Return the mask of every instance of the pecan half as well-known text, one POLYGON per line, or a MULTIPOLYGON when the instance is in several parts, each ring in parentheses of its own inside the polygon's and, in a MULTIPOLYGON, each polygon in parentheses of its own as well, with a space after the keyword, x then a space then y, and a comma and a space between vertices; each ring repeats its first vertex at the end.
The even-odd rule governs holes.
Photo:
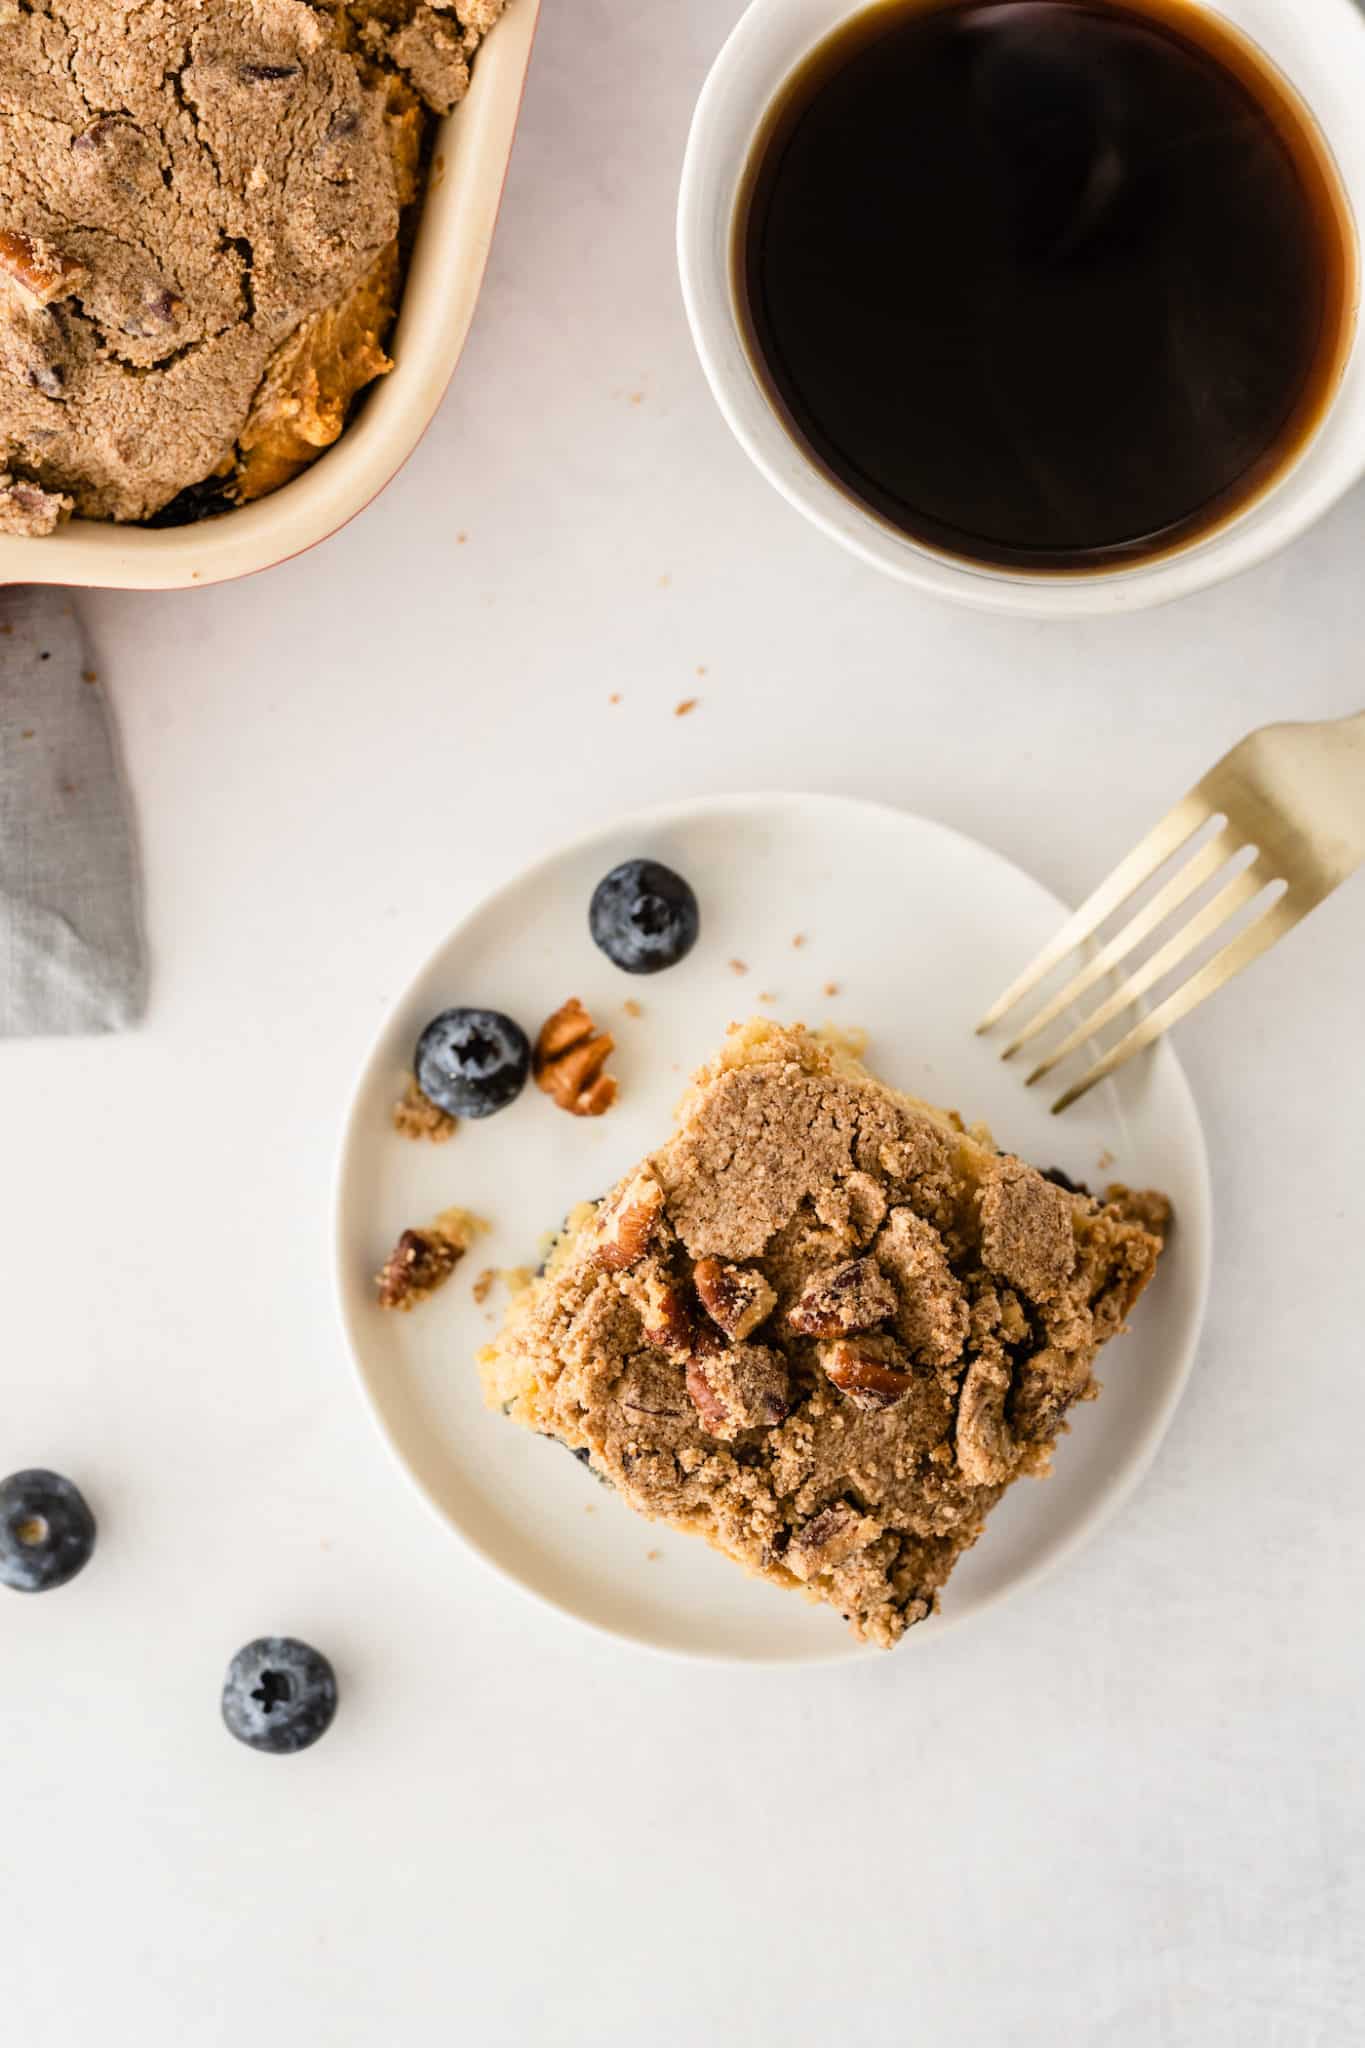
POLYGON ((811 1280, 786 1315, 790 1327, 800 1335, 828 1338, 871 1330, 896 1311, 898 1295, 871 1257, 847 1262, 811 1280))
POLYGON ((693 1270, 693 1281, 703 1306, 712 1320, 732 1341, 742 1342, 762 1323, 775 1305, 775 1293, 762 1274, 751 1269, 726 1264, 715 1258, 709 1257, 698 1261, 693 1270))
POLYGON ((828 1378, 857 1407, 869 1412, 888 1408, 903 1397, 913 1384, 913 1373, 909 1370, 906 1355, 892 1339, 883 1336, 842 1338, 819 1346, 820 1363, 828 1378))
POLYGON ((594 1261, 599 1269, 610 1272, 625 1272, 638 1263, 652 1244, 663 1220, 665 1200, 663 1190, 648 1167, 641 1167, 618 1187, 599 1210, 594 1261))
POLYGON ((537 1038, 532 1068, 538 1085, 563 1108, 578 1116, 601 1116, 616 1098, 617 1080, 602 1070, 615 1047, 611 1033, 597 1032, 593 1020, 578 998, 572 997, 547 1019, 537 1038))
POLYGON ((68 258, 43 239, 14 230, 0 229, 0 275, 7 276, 35 305, 46 306, 75 292, 86 280, 88 273, 82 265, 68 258))

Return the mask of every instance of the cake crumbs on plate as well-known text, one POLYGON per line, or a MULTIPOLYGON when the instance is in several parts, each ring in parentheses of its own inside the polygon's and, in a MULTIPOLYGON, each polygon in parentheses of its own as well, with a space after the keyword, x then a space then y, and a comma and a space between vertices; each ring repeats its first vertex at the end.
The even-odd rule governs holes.
POLYGON ((454 1136, 459 1121, 433 1104, 420 1089, 414 1076, 409 1075, 403 1097, 392 1106, 392 1125, 399 1135, 414 1141, 426 1140, 433 1143, 444 1143, 454 1136))
POLYGON ((497 1269, 489 1266, 480 1272, 473 1283, 472 1290, 473 1297, 476 1303, 483 1304, 487 1299, 497 1281, 497 1269))
POLYGON ((467 1251, 478 1236, 488 1233, 492 1227, 491 1223, 478 1213, 460 1206, 451 1206, 440 1212, 434 1220, 433 1227, 459 1246, 462 1251, 467 1251))
POLYGON ((731 958, 728 963, 730 970, 737 975, 746 975, 749 970, 746 962, 738 958, 731 958))
POLYGON ((614 705, 619 705, 622 701, 622 693, 618 691, 614 691, 609 694, 608 699, 609 704, 614 705))
POLYGON ((698 697, 694 696, 682 699, 675 707, 675 716, 680 718, 691 714, 697 707, 700 701, 698 697))
POLYGON ((444 1284, 475 1238, 491 1227, 483 1217, 455 1205, 441 1212, 429 1225, 419 1229, 404 1229, 376 1278, 377 1297, 380 1308, 408 1313, 444 1284))
POLYGON ((824 984, 822 993, 829 998, 837 997, 841 992, 840 984, 833 981, 829 981, 824 984))
POLYGON ((624 1013, 633 1019, 640 1019, 644 1014, 643 1006, 634 998, 626 998, 623 1004, 624 1013))
POLYGON ((793 935, 791 942, 793 948, 798 949, 803 948, 807 943, 807 935, 803 932, 798 932, 793 935))
POLYGON ((814 1038, 836 1053, 845 1055, 855 1060, 861 1060, 866 1052, 869 1041, 869 1034, 866 1028, 827 1022, 813 1034, 814 1038))

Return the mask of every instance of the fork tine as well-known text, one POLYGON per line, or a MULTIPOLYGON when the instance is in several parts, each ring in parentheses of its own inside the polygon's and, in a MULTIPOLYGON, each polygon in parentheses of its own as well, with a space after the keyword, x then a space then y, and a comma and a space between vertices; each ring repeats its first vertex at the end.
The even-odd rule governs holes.
POLYGON ((1164 1033, 1177 1021, 1264 953, 1314 907, 1313 901, 1303 901, 1286 894, 1268 906, 1256 919, 1132 1029, 1051 1107, 1057 1116, 1164 1033))
POLYGON ((1164 922, 1168 916, 1217 873, 1239 849, 1240 841, 1227 825, 1191 860, 1185 863, 1153 897, 1052 999, 1039 1009, 1000 1054, 1005 1061, 1042 1032, 1164 922))
POLYGON ((989 1030, 1150 877, 1172 855, 1213 815, 1212 806, 1195 790, 1182 799, 1119 864, 988 1011, 976 1028, 979 1035, 989 1030))
POLYGON ((1116 992, 1086 1016, 1027 1077, 1030 1086, 1043 1078, 1088 1039, 1096 1035, 1150 988, 1191 954, 1204 940, 1217 931, 1238 909, 1255 900, 1272 877, 1262 873, 1259 859, 1232 879, 1137 970, 1124 980, 1116 992))

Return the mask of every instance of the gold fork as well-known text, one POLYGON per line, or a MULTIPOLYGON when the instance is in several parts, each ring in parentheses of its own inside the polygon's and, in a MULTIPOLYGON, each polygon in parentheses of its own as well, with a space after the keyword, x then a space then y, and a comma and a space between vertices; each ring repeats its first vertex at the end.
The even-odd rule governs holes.
POLYGON ((1222 820, 1219 828, 1014 1036, 1001 1055, 1007 1060, 1038 1036, 1231 862, 1254 856, 1050 1051, 1027 1077, 1031 1086, 1106 1027, 1272 885, 1283 884, 1283 892, 1129 1030, 1052 1107, 1058 1115, 1257 958, 1338 887, 1365 859, 1365 712, 1341 720, 1268 726, 1252 733, 1212 768, 1113 871, 991 1008, 976 1029, 989 1032, 1212 820, 1222 820))

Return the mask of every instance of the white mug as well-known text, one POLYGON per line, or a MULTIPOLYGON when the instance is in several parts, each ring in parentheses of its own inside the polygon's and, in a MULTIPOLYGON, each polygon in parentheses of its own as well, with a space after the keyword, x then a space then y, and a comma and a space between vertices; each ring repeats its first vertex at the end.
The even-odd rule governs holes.
POLYGON ((1197 0, 1205 13, 1233 27, 1292 88, 1332 157, 1350 210, 1356 257, 1352 329, 1337 388, 1310 438, 1265 490, 1228 521, 1169 554, 1133 564, 1054 574, 1010 570, 958 559, 911 538, 844 493, 792 434, 759 380, 745 344, 733 279, 732 251, 737 204, 752 146, 786 80, 838 25, 862 10, 862 0, 753 0, 711 69, 696 109, 685 155, 678 211, 678 254, 685 307, 702 366, 726 420, 753 461, 785 497, 812 522, 863 559, 922 590, 985 610, 1045 618, 1114 613, 1152 606, 1212 585, 1262 561, 1303 532, 1365 474, 1365 337, 1359 317, 1360 223, 1365 215, 1365 18, 1353 0, 1197 0))

